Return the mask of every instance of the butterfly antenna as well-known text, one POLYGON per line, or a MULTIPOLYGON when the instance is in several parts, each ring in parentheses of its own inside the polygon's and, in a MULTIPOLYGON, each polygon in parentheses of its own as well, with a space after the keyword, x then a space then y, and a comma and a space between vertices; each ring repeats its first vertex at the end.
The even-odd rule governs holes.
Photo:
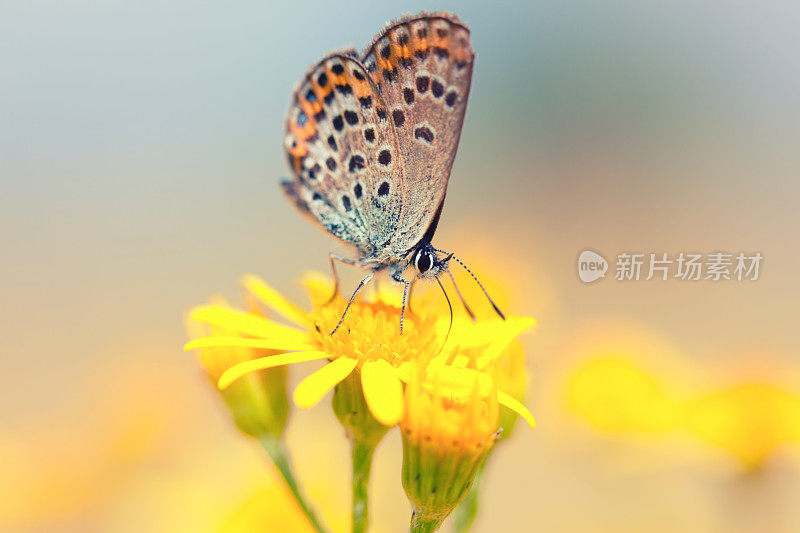
POLYGON ((457 295, 459 298, 466 312, 469 316, 474 323, 476 321, 476 317, 471 309, 465 300, 458 287, 455 278, 450 270, 448 268, 447 272, 451 280, 457 295))
POLYGON ((452 329, 454 317, 451 302, 441 282, 437 276, 435 278, 442 291, 448 305, 450 314, 450 320, 447 332, 443 343, 441 347, 436 354, 437 357, 442 351, 446 345, 450 334, 452 329))
POLYGON ((449 255, 448 259, 453 259, 465 269, 470 275, 480 288, 490 303, 497 314, 504 320, 507 320, 504 314, 499 308, 488 293, 488 292, 472 271, 459 259, 452 254, 438 249, 433 248, 436 251, 445 254, 449 255))
POLYGON ((415 275, 410 284, 407 301, 407 309, 410 313, 414 313, 412 306, 412 301, 414 290, 414 286, 418 279, 418 274, 415 275))

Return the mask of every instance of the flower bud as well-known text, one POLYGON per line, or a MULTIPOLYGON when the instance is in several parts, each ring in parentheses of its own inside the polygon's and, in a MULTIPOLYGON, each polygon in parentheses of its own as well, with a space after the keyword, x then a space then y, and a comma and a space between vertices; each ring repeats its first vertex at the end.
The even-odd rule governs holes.
MULTIPOLYGON (((258 439, 266 437, 281 437, 288 417, 289 407, 287 389, 287 367, 276 367, 247 375, 219 392, 229 409, 238 428, 245 434, 258 439)), ((199 361, 215 386, 224 371, 239 363, 277 352, 261 350, 238 346, 210 346, 200 350, 199 361)), ((209 333, 207 325, 189 319, 187 327, 192 337, 199 336, 203 333, 224 336, 236 336, 236 333, 214 326, 209 333)))
POLYGON ((400 424, 403 442, 403 486, 414 510, 411 527, 412 532, 436 531, 448 515, 468 493, 479 469, 497 438, 499 409, 495 384, 490 375, 475 370, 432 364, 424 372, 412 375, 406 389, 404 418, 400 424))
POLYGON ((333 410, 338 420, 342 424, 349 439, 353 442, 359 442, 375 446, 383 437, 390 427, 384 425, 374 418, 364 397, 360 375, 358 372, 353 372, 336 386, 332 402, 333 410))

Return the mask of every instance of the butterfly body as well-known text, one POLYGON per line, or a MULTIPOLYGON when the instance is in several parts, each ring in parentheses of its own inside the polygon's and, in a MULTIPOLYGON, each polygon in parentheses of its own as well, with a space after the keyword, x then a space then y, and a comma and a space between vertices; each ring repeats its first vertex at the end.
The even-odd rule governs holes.
POLYGON ((283 191, 298 210, 353 249, 355 257, 336 259, 368 269, 370 280, 374 273, 388 270, 392 278, 409 286, 402 273, 410 266, 429 267, 415 272, 418 277, 433 277, 446 267, 447 259, 441 260, 431 244, 444 202, 451 169, 456 153, 469 94, 474 57, 468 28, 455 16, 446 12, 408 16, 390 24, 360 53, 350 49, 330 54, 311 67, 295 90, 286 123, 285 149, 294 178, 282 182, 283 191))

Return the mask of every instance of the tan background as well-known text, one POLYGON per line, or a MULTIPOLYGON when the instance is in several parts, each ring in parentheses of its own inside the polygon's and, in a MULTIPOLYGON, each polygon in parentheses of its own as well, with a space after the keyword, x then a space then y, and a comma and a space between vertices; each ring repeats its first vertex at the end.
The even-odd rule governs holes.
MULTIPOLYGON (((477 60, 470 106, 436 243, 454 250, 488 278, 503 278, 512 312, 537 316, 540 329, 526 341, 532 377, 529 404, 540 422, 535 432, 521 430, 493 459, 477 531, 794 531, 800 521, 798 464, 791 446, 778 450, 760 473, 745 476, 734 457, 678 430, 664 435, 603 434, 566 408, 566 382, 599 335, 654 348, 629 354, 680 390, 709 391, 740 380, 762 381, 800 393, 797 329, 800 169, 800 10, 790 2, 735 4, 711 1, 667 3, 445 3, 471 25, 477 60), (758 282, 578 282, 574 260, 586 246, 612 257, 618 252, 759 251, 765 256, 758 282)), ((294 213, 278 192, 277 179, 287 173, 280 137, 290 90, 309 64, 333 47, 364 45, 386 20, 426 5, 353 4, 36 1, 7 5, 0 20, 0 228, 0 351, 4 380, 0 395, 0 528, 18 531, 217 531, 265 482, 259 457, 233 430, 190 354, 181 353, 183 311, 214 293, 237 296, 236 279, 245 272, 257 273, 294 298, 302 297, 295 280, 304 268, 324 269, 332 241, 294 213)), ((289 435, 302 476, 334 514, 347 504, 345 462, 345 442, 325 405, 294 416, 289 435)), ((393 433, 377 453, 373 513, 377 531, 404 531, 408 510, 399 481, 399 439, 393 433)), ((293 370, 294 382, 314 366, 293 370)))

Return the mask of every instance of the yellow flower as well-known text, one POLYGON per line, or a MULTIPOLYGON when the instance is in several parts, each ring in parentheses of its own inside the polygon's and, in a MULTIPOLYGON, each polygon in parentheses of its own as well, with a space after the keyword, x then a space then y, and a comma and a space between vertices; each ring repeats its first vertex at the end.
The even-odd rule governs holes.
MULTIPOLYGON (((479 469, 497 439, 499 432, 499 393, 495 381, 489 373, 472 368, 453 366, 445 359, 439 358, 422 369, 413 371, 405 392, 405 412, 400 426, 403 442, 403 486, 413 506, 412 531, 435 531, 469 491, 479 469)), ((533 418, 529 411, 520 405, 519 413, 533 426, 533 418)), ((456 360, 465 355, 460 354, 449 359, 456 360)))
MULTIPOLYGON (((358 376, 366 405, 374 418, 388 427, 397 424, 403 416, 403 382, 408 379, 407 366, 412 363, 423 367, 440 352, 450 318, 434 312, 431 305, 422 298, 415 300, 414 312, 406 313, 404 330, 401 336, 399 329, 400 308, 390 303, 382 293, 372 300, 357 299, 352 305, 342 326, 336 334, 330 335, 344 310, 345 302, 338 295, 328 304, 332 288, 317 277, 306 282, 312 296, 313 310, 308 313, 285 299, 256 276, 246 276, 242 283, 258 300, 287 321, 288 325, 251 313, 242 312, 222 305, 203 306, 192 310, 192 318, 237 333, 232 336, 214 335, 189 342, 186 346, 187 350, 217 346, 234 346, 270 350, 272 354, 235 365, 220 376, 218 385, 223 390, 242 377, 256 371, 309 361, 327 359, 329 363, 304 379, 295 390, 294 401, 301 407, 312 407, 329 391, 351 375, 358 376)), ((481 363, 486 364, 497 358, 516 336, 533 323, 532 318, 510 317, 507 321, 487 320, 471 328, 454 326, 447 345, 485 346, 481 363)), ((522 404, 502 392, 497 399, 516 411, 522 404)))
MULTIPOLYGON (((494 378, 498 389, 504 391, 516 400, 521 402, 524 400, 528 376, 525 367, 524 351, 520 341, 516 340, 486 369, 494 378)), ((470 491, 456 510, 453 519, 455 531, 461 532, 469 531, 478 513, 480 487, 486 462, 479 469, 472 487, 470 491)), ((511 435, 518 419, 517 412, 510 409, 500 409, 498 419, 499 434, 497 436, 497 442, 508 439, 511 435)))
POLYGON ((686 421, 690 429, 703 438, 738 457, 747 469, 756 469, 762 466, 775 450, 783 445, 800 440, 800 396, 767 384, 746 383, 704 396, 687 404, 686 421))

